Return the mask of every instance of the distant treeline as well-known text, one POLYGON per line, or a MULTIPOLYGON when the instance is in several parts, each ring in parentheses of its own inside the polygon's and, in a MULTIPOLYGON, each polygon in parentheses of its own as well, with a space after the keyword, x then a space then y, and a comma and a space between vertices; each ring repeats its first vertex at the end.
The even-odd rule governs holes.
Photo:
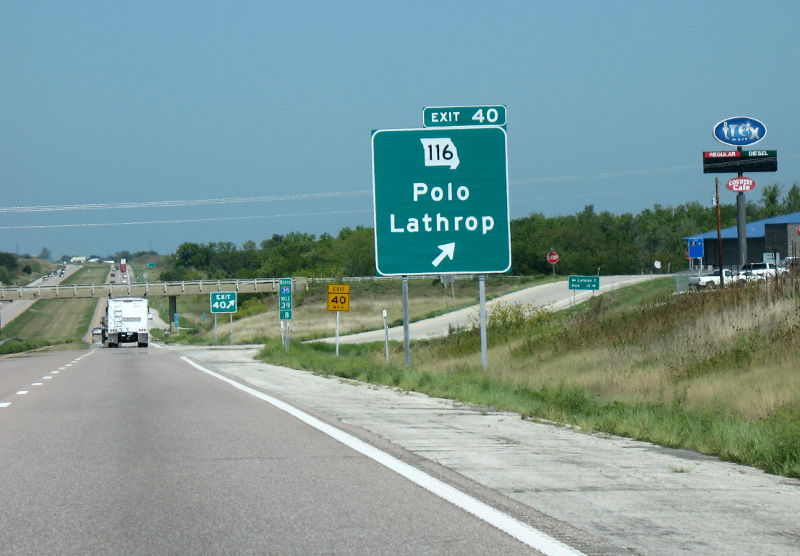
MULTIPOLYGON (((611 274, 637 273, 655 271, 654 263, 659 260, 662 272, 680 270, 688 265, 683 253, 687 246, 681 238, 716 229, 716 211, 714 206, 691 202, 673 208, 656 205, 635 215, 628 213, 616 215, 606 211, 597 213, 591 204, 574 215, 549 217, 536 213, 511 221, 513 274, 544 274, 553 271, 545 256, 552 248, 560 254, 560 261, 555 269, 558 274, 611 274)), ((182 243, 160 274, 163 280, 187 280, 204 278, 306 276, 310 277, 365 276, 375 275, 373 229, 367 227, 343 228, 336 236, 323 234, 318 238, 311 234, 295 232, 284 235, 274 235, 258 244, 247 240, 240 248, 232 243, 182 243)), ((794 184, 784 196, 780 183, 762 187, 760 200, 747 204, 748 222, 800 210, 800 186, 794 184)), ((722 204, 721 209, 722 228, 736 224, 736 204, 722 204)))

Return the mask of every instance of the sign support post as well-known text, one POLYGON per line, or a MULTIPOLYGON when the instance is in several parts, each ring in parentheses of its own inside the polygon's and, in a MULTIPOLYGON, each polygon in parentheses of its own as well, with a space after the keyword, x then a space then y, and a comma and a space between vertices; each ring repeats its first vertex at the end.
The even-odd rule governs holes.
POLYGON ((724 264, 723 255, 724 251, 723 247, 723 243, 721 235, 721 210, 720 206, 719 183, 718 177, 715 177, 715 189, 716 211, 717 239, 718 263, 719 265, 720 285, 724 287, 724 264))
POLYGON ((403 314, 404 344, 405 366, 410 367, 411 366, 410 343, 409 317, 409 302, 408 279, 407 275, 402 277, 402 292, 403 314))
POLYGON ((485 274, 478 275, 479 287, 479 309, 480 331, 481 358, 482 362, 482 367, 485 372, 488 366, 487 330, 486 300, 485 293, 485 274))
POLYGON ((382 312, 384 327, 385 349, 385 354, 386 362, 389 363, 390 359, 389 343, 388 320, 388 312, 385 308, 382 312))

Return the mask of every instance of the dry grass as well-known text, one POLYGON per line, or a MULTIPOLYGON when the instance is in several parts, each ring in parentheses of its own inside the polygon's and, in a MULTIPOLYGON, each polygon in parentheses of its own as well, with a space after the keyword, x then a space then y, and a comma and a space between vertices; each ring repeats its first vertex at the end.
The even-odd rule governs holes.
MULTIPOLYGON (((566 317, 552 325, 532 327, 528 333, 517 332, 492 345, 489 350, 490 376, 506 383, 533 390, 558 384, 584 389, 604 402, 680 404, 688 408, 708 409, 721 408, 747 418, 766 418, 783 406, 800 404, 800 372, 796 359, 799 350, 791 340, 800 329, 800 315, 797 310, 797 297, 756 285, 746 290, 726 292, 724 298, 717 292, 704 292, 681 298, 677 297, 646 306, 630 318, 622 319, 612 311, 591 316, 588 311, 581 319, 566 317), (543 336, 551 339, 530 345, 532 338, 543 336)), ((425 362, 425 368, 437 373, 449 373, 462 368, 480 366, 479 352, 451 352, 433 345, 416 348, 413 358, 425 362)), ((489 329, 490 342, 501 332, 489 329)))
MULTIPOLYGON (((403 312, 400 281, 396 281, 387 292, 373 292, 366 288, 353 285, 349 312, 340 312, 340 334, 383 328, 382 310, 387 310, 389 325, 402 321, 403 312)), ((477 303, 477 284, 471 280, 464 280, 455 291, 425 284, 412 284, 409 300, 409 313, 413 321, 435 312, 444 312, 472 304, 477 303)), ((290 325, 296 338, 329 337, 335 335, 336 313, 327 311, 324 286, 317 286, 316 290, 308 292, 294 308, 290 325)), ((266 338, 281 338, 281 332, 276 300, 270 297, 263 312, 234 321, 233 326, 236 343, 256 341, 266 338)), ((226 317, 218 319, 218 335, 220 339, 228 337, 230 333, 230 325, 226 317)), ((498 295, 519 289, 519 284, 510 283, 494 287, 491 293, 498 295)), ((208 338, 213 337, 213 331, 207 331, 202 335, 208 338)))

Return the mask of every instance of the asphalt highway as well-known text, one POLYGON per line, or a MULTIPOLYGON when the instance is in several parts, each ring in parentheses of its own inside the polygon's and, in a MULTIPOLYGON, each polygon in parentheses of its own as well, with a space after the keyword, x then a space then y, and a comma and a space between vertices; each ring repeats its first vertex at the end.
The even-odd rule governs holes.
POLYGON ((532 548, 283 411, 194 367, 174 350, 127 347, 111 350, 98 347, 0 359, 0 554, 531 554, 532 548))

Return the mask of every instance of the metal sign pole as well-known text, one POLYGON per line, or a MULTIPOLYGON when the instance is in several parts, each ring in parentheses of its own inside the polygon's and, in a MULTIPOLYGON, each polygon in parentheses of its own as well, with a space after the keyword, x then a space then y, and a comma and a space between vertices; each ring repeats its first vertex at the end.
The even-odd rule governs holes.
POLYGON ((479 284, 479 300, 480 306, 479 310, 480 328, 481 357, 483 370, 486 370, 488 366, 487 329, 487 323, 485 289, 485 275, 481 274, 478 278, 479 284))
POLYGON ((336 319, 335 342, 335 349, 336 357, 339 357, 339 338, 340 316, 340 311, 336 311, 336 319))
POLYGON ((720 286, 724 286, 724 264, 723 255, 724 257, 723 243, 721 235, 721 214, 719 190, 719 181, 718 177, 715 177, 715 193, 716 209, 717 243, 717 250, 720 281, 720 286))
POLYGON ((214 340, 216 344, 218 338, 217 335, 217 315, 215 312, 214 317, 214 340))
POLYGON ((409 318, 409 302, 408 279, 407 275, 402 277, 402 287, 403 309, 404 346, 405 362, 405 366, 411 367, 410 341, 409 318))
POLYGON ((384 326, 385 346, 385 355, 387 364, 390 360, 389 345, 388 320, 388 312, 385 308, 382 312, 384 326))
POLYGON ((234 342, 234 335, 232 317, 232 313, 229 314, 230 320, 229 319, 230 329, 230 343, 233 344, 234 342))

